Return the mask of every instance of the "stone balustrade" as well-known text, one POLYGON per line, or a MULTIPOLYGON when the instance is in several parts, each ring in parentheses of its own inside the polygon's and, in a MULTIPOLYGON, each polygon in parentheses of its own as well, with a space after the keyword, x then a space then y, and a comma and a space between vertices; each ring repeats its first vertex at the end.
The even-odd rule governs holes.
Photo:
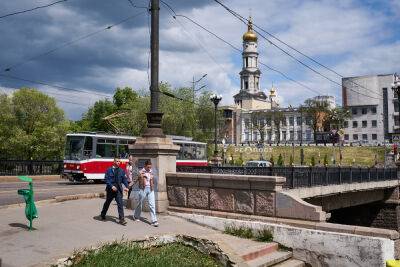
POLYGON ((232 212, 243 214, 249 214, 273 217, 290 218, 317 221, 326 221, 327 214, 320 207, 309 204, 299 198, 290 195, 281 191, 285 182, 285 177, 273 176, 221 174, 193 173, 166 173, 169 205, 171 206, 205 210, 232 212))

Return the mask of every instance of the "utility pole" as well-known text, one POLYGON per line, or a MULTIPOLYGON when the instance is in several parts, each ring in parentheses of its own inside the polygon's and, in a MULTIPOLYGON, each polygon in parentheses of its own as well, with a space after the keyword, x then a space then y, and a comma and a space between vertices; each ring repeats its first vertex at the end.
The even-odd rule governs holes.
POLYGON ((161 124, 163 113, 159 111, 159 93, 160 95, 159 86, 159 11, 160 9, 159 4, 159 0, 151 0, 151 34, 150 38, 151 44, 151 78, 150 93, 151 99, 150 108, 150 112, 146 113, 148 123, 147 128, 144 133, 142 137, 165 137, 161 127, 161 124))

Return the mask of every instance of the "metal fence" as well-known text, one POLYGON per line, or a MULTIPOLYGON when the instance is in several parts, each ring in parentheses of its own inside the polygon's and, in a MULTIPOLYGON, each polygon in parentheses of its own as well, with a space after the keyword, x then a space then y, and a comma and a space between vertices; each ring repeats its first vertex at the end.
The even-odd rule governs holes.
POLYGON ((0 160, 0 176, 5 176, 28 175, 54 175, 61 174, 63 167, 63 161, 56 160, 52 161, 46 160, 42 161, 34 160, 0 160))
POLYGON ((225 174, 250 175, 281 176, 286 177, 285 189, 286 188, 313 187, 314 186, 356 183, 377 181, 394 180, 398 180, 398 168, 394 167, 388 168, 373 168, 362 167, 358 168, 354 167, 276 167, 225 167, 203 166, 194 167, 184 166, 177 166, 177 172, 202 173, 225 174))

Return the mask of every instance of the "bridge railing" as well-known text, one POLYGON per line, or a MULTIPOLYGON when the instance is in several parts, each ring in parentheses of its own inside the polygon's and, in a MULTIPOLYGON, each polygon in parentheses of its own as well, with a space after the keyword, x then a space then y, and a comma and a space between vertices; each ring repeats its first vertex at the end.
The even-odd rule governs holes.
POLYGON ((36 160, 0 160, 0 176, 5 176, 28 175, 56 175, 61 174, 63 167, 63 161, 55 160, 40 160, 42 161, 36 160))
POLYGON ((194 167, 188 166, 177 166, 177 172, 203 173, 224 174, 251 175, 282 176, 286 178, 285 188, 293 188, 308 187, 330 185, 354 183, 371 182, 376 181, 397 180, 398 178, 398 168, 396 167, 385 168, 351 167, 280 167, 276 166, 272 167, 226 167, 204 166, 198 166, 194 167))

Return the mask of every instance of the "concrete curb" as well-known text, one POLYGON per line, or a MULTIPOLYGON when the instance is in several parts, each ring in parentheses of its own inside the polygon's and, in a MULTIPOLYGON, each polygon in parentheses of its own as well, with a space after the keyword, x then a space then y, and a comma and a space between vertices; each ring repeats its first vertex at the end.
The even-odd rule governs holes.
MULTIPOLYGON (((32 175, 33 176, 29 175, 27 176, 32 178, 34 182, 37 181, 61 181, 64 180, 60 178, 60 175, 40 175, 36 176, 32 175)), ((17 176, 0 176, 0 183, 5 182, 21 182, 17 176)))
MULTIPOLYGON (((105 193, 104 192, 101 192, 97 193, 91 193, 79 194, 62 196, 58 196, 51 199, 36 201, 35 202, 36 205, 39 206, 46 204, 62 202, 73 200, 85 199, 100 198, 105 197, 105 193)), ((25 203, 20 203, 16 204, 12 204, 8 205, 0 206, 0 210, 3 209, 25 207, 25 203)))

